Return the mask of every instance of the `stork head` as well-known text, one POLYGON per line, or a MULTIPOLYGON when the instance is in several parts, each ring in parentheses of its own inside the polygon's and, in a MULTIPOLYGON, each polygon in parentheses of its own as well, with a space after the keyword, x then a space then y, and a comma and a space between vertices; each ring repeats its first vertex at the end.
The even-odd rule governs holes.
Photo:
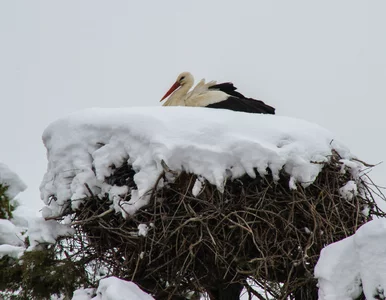
POLYGON ((193 75, 191 73, 187 72, 182 72, 177 78, 176 82, 178 82, 180 86, 183 86, 194 81, 193 75))
POLYGON ((176 81, 175 82, 163 97, 160 101, 162 101, 165 99, 176 90, 181 87, 188 85, 190 90, 190 88, 193 84, 194 80, 194 78, 192 74, 188 72, 183 72, 178 76, 176 81))

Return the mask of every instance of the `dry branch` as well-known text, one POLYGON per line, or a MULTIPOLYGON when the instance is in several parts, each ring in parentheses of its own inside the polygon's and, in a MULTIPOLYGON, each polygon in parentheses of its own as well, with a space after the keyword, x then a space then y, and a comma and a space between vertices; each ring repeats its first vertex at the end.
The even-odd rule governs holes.
MULTIPOLYGON (((135 281, 139 286, 159 299, 166 299, 170 296, 184 295, 190 291, 204 292, 216 287, 236 283, 245 285, 249 293, 258 295, 247 282, 251 280, 264 289, 267 295, 273 295, 277 299, 314 299, 316 290, 313 269, 324 246, 353 234, 359 226, 375 216, 385 216, 378 208, 371 194, 374 189, 382 195, 375 185, 365 178, 354 179, 349 172, 342 173, 339 154, 334 153, 313 184, 306 188, 299 185, 295 191, 288 188, 289 176, 282 171, 279 182, 274 183, 271 175, 253 178, 246 176, 226 183, 223 194, 207 182, 202 192, 195 198, 191 191, 197 178, 195 174, 182 173, 172 182, 160 189, 152 191, 150 204, 126 221, 120 214, 111 214, 111 202, 106 195, 102 200, 92 195, 87 198, 82 208, 73 215, 73 224, 78 232, 74 239, 66 241, 76 250, 73 259, 91 258, 96 266, 107 266, 109 274, 135 281), (338 190, 350 180, 356 180, 359 193, 349 201, 342 198, 338 190), (147 224, 150 229, 146 237, 139 237, 136 233, 139 224, 147 224), (367 216, 362 213, 365 208, 370 212, 367 216)), ((124 164, 106 182, 136 188, 132 178, 134 173, 130 166, 124 164)), ((166 172, 172 172, 167 166, 163 165, 166 172)), ((259 299, 266 299, 266 295, 259 295, 259 299)))

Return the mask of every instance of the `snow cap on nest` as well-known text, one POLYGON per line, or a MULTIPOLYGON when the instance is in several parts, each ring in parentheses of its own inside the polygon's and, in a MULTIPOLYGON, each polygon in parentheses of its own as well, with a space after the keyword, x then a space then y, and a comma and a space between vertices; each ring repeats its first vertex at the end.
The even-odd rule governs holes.
POLYGON ((86 184, 95 195, 109 193, 114 202, 114 209, 125 216, 132 214, 148 203, 148 191, 152 189, 163 169, 161 162, 164 161, 171 170, 196 173, 222 191, 224 183, 229 178, 234 179, 246 174, 252 177, 256 176, 255 169, 263 177, 269 168, 275 180, 279 179, 279 173, 283 168, 291 177, 288 187, 295 189, 298 183, 307 186, 313 182, 322 168, 321 162, 326 162, 333 148, 339 152, 340 156, 349 162, 351 155, 347 148, 338 143, 331 132, 315 124, 293 118, 271 115, 250 114, 224 110, 213 110, 205 108, 179 107, 156 107, 150 108, 106 109, 90 109, 74 113, 55 122, 48 126, 43 135, 43 139, 48 153, 48 168, 41 185, 41 197, 48 207, 45 210, 46 216, 61 214, 64 203, 71 199, 73 209, 78 209, 82 199, 90 194, 86 184), (111 188, 104 180, 113 173, 112 166, 118 167, 125 163, 131 164, 136 173, 134 177, 137 189, 129 190, 111 188), (130 201, 122 201, 127 193, 131 194, 130 201), (55 195, 55 201, 49 200, 55 195))

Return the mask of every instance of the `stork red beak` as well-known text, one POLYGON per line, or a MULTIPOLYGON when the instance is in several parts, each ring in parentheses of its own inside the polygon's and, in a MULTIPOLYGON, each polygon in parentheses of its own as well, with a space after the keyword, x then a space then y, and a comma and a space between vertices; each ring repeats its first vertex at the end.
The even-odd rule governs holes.
POLYGON ((173 92, 178 88, 180 87, 180 83, 179 82, 175 82, 163 97, 160 101, 160 102, 164 100, 166 98, 173 92))

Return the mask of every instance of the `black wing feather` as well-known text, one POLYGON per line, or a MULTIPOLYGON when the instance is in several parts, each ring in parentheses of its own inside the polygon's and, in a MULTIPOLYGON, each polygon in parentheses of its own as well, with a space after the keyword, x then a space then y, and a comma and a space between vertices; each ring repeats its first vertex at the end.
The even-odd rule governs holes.
POLYGON ((208 89, 219 90, 231 96, 233 96, 239 98, 245 98, 245 96, 238 92, 236 92, 237 88, 231 82, 227 82, 225 83, 217 84, 210 87, 208 89))
POLYGON ((205 107, 211 108, 226 109, 236 111, 254 113, 271 114, 275 114, 275 108, 265 104, 263 101, 251 98, 247 98, 240 93, 235 90, 237 89, 230 81, 225 83, 217 84, 210 87, 208 89, 219 90, 231 96, 226 99, 226 100, 208 105, 205 107))
POLYGON ((225 100, 220 102, 215 103, 205 106, 209 108, 225 109, 242 112, 254 113, 269 114, 275 114, 275 108, 267 105, 263 102, 259 100, 256 100, 249 98, 242 99, 231 96, 225 100))

